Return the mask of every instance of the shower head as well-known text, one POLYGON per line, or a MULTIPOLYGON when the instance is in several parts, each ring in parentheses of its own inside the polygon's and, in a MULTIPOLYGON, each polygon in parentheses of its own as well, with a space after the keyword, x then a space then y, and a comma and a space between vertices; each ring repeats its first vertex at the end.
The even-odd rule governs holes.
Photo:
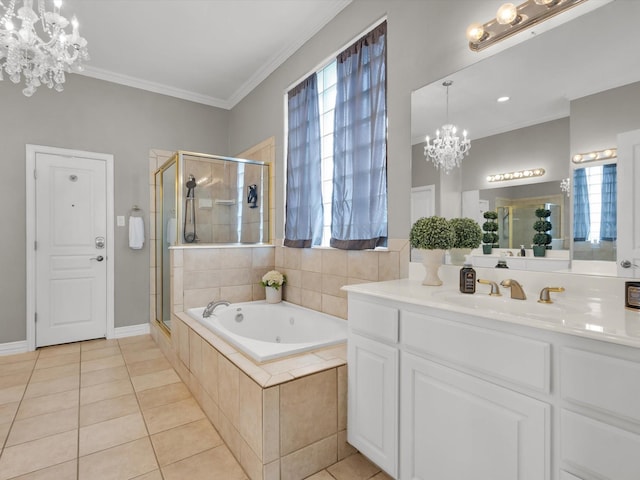
POLYGON ((196 187, 197 185, 194 175, 190 174, 186 183, 186 187, 190 189, 192 189, 196 187))

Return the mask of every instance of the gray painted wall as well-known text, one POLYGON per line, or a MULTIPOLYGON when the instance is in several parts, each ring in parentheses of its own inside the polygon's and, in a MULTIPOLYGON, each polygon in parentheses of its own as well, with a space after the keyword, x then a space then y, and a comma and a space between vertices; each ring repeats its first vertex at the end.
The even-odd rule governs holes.
MULTIPOLYGON (((114 154, 115 215, 126 215, 135 203, 149 215, 149 150, 153 148, 172 150, 182 149, 228 155, 228 111, 76 75, 69 75, 64 93, 56 93, 42 86, 32 98, 25 98, 21 92, 22 86, 13 84, 7 79, 0 83, 0 144, 2 148, 2 173, 0 177, 0 203, 3 207, 0 263, 0 343, 26 340, 26 269, 25 144, 35 144, 114 154)), ((120 327, 148 322, 149 316, 149 241, 142 250, 134 251, 128 248, 127 228, 115 227, 115 326, 120 327)))

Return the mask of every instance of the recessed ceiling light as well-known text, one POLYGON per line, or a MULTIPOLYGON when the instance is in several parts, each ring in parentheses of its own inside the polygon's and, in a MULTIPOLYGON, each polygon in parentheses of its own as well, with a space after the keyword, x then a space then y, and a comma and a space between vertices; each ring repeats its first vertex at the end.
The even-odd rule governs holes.
POLYGON ((502 96, 497 99, 497 102, 501 103, 506 102, 510 100, 510 97, 508 96, 502 96))

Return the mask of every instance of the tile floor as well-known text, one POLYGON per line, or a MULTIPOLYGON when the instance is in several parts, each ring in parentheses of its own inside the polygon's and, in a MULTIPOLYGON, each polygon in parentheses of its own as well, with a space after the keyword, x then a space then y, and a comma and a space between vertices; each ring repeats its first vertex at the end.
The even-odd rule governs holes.
MULTIPOLYGON (((192 396, 149 335, 114 340, 96 340, 44 348, 34 352, 0 357, 0 480, 99 480, 122 479, 153 480, 247 479, 246 475, 192 396)), ((391 479, 358 453, 310 477, 314 480, 391 479)))

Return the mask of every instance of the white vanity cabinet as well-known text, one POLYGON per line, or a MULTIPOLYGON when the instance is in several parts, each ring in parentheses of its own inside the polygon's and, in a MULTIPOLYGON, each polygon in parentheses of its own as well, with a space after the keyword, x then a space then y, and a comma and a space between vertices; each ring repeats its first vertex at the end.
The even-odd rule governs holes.
POLYGON ((562 461, 567 467, 584 473, 584 479, 631 480, 640 480, 640 362, 577 348, 563 347, 560 356, 561 380, 560 391, 562 400, 560 412, 561 454, 562 461))
POLYGON ((549 388, 550 344, 440 318, 433 315, 401 310, 400 452, 400 478, 415 480, 447 479, 542 480, 549 478, 550 430, 550 405, 517 391, 520 384, 545 393, 549 388), (496 381, 509 387, 498 385, 496 381))
POLYGON ((398 309, 370 302, 349 299, 348 383, 348 441, 366 456, 392 476, 397 478, 398 458, 398 429, 399 351, 397 346, 398 338, 398 309))

